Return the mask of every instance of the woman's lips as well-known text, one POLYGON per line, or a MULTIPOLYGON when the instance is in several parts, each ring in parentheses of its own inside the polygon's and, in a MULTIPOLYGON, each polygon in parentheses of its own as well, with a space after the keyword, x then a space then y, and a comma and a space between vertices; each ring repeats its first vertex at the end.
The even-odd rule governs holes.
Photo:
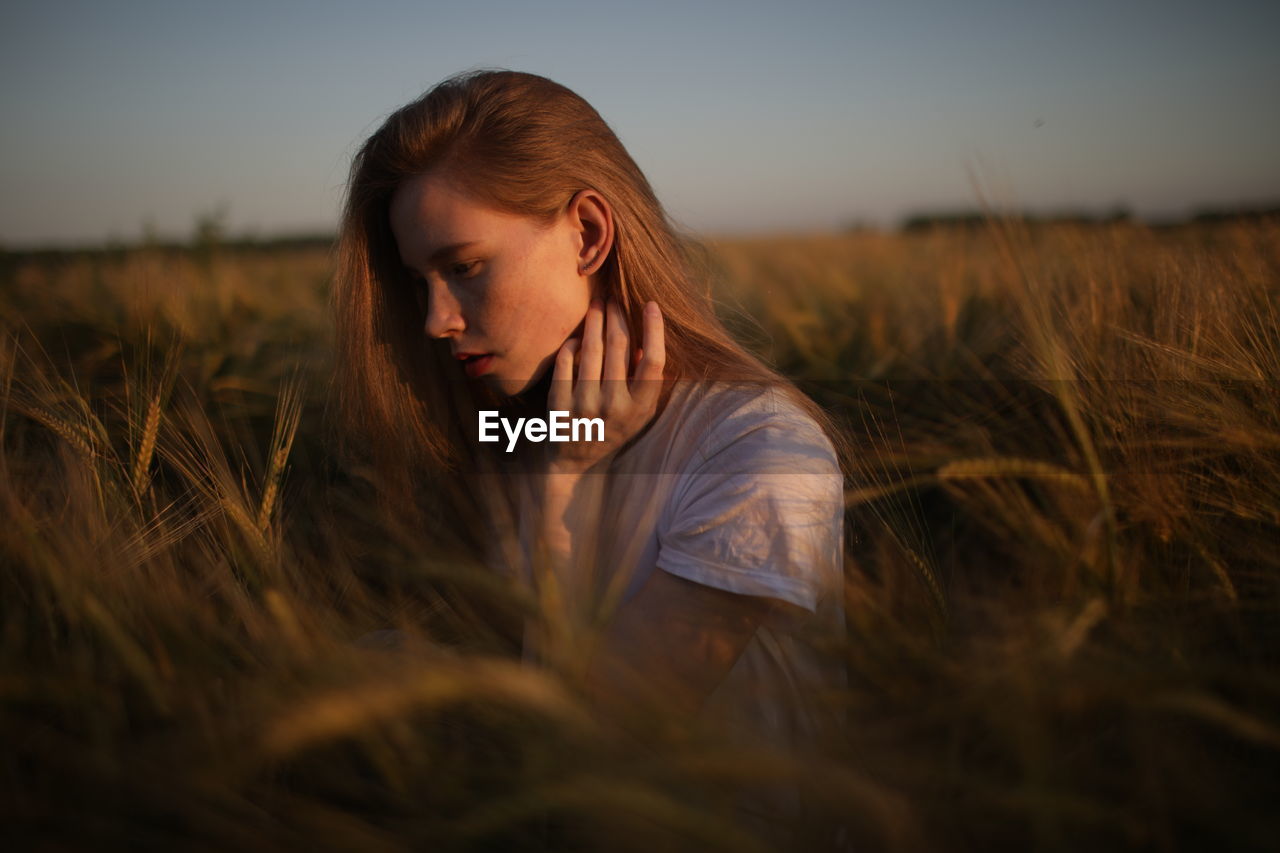
POLYGON ((463 368, 469 378, 476 378, 481 376, 489 371, 494 358, 492 354, 485 354, 466 358, 463 362, 463 368))

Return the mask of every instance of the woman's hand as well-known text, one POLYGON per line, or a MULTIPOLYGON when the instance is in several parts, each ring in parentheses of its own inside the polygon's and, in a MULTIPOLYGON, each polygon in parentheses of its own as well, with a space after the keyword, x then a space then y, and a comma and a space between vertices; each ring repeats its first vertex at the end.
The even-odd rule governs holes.
POLYGON ((549 469, 550 473, 581 473, 614 454, 650 422, 656 411, 661 392, 665 355, 664 332, 661 311, 655 302, 647 302, 643 314, 643 345, 636 355, 635 374, 629 381, 628 369, 633 360, 630 335, 622 310, 612 300, 605 306, 593 299, 586 315, 583 336, 566 341, 557 354, 548 400, 548 410, 570 411, 570 418, 602 418, 604 425, 604 440, 556 443, 549 469), (573 375, 577 355, 577 376, 573 375))
POLYGON ((684 579, 654 566, 638 594, 621 606, 606 628, 586 670, 586 686, 591 700, 610 711, 621 712, 619 722, 630 711, 648 702, 663 710, 694 716, 732 669, 761 624, 780 603, 776 598, 737 594, 684 579))

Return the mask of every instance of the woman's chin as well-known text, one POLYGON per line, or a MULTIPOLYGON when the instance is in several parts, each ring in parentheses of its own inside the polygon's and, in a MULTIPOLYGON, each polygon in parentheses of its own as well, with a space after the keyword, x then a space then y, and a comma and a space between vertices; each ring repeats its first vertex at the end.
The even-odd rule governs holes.
POLYGON ((516 405, 537 405, 545 409, 546 402, 550 387, 551 371, 543 371, 532 379, 521 380, 515 379, 495 379, 490 386, 510 403, 516 405))

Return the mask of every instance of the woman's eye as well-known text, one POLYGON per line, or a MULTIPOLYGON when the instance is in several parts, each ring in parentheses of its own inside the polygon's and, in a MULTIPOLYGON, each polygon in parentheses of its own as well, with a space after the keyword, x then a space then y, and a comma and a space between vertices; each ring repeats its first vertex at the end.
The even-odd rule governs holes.
POLYGON ((472 261, 468 262, 461 262, 455 263, 450 266, 450 270, 452 274, 460 277, 464 277, 468 276, 474 272, 479 263, 478 261, 472 261))

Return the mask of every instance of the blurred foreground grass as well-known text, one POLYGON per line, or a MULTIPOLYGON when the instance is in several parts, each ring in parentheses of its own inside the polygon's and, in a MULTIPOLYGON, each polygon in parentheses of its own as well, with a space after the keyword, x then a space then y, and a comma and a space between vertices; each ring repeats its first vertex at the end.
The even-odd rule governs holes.
POLYGON ((37 260, 0 256, 0 712, 4 832, 43 847, 399 849, 762 849, 724 810, 734 786, 771 775, 794 775, 863 849, 1270 848, 1280 824, 1280 311, 1280 226, 1272 222, 1155 232, 1139 226, 1029 228, 1005 221, 983 230, 712 243, 717 292, 728 325, 842 419, 855 450, 848 475, 847 622, 847 737, 799 764, 721 747, 712 731, 656 726, 643 744, 595 719, 566 674, 521 667, 518 627, 535 605, 421 528, 408 528, 376 513, 364 470, 335 462, 323 422, 330 359, 326 253, 144 250, 37 260), (409 648, 371 649, 353 641, 384 626, 407 632, 409 648))

